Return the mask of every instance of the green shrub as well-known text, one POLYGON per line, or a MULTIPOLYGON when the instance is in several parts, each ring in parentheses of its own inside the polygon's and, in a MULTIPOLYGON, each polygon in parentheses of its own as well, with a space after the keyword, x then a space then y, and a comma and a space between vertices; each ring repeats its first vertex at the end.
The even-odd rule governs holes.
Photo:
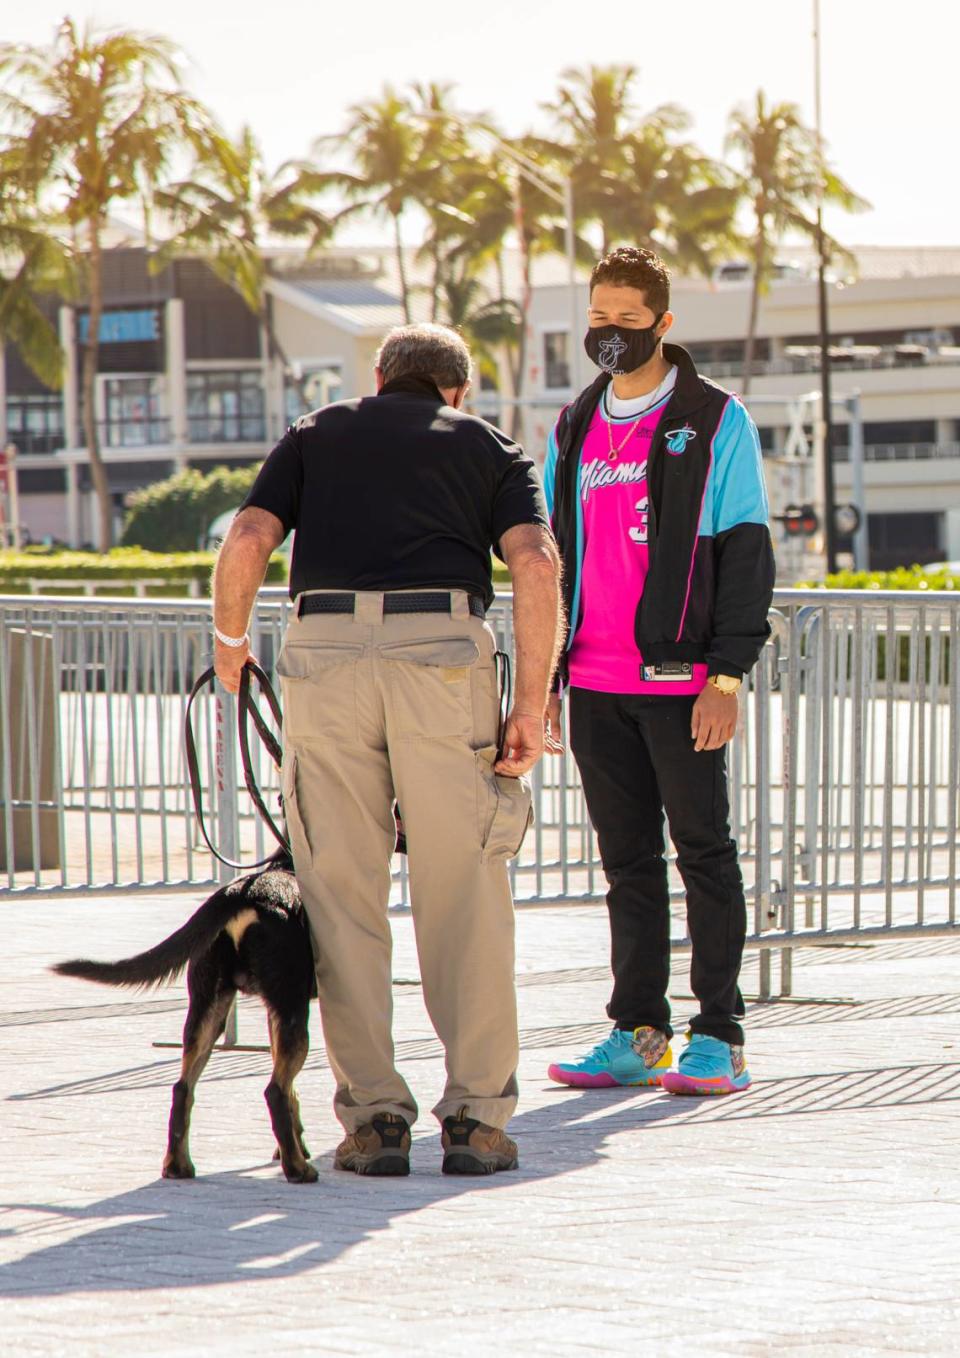
MULTIPOLYGON (((31 591, 34 581, 42 593, 81 592, 83 582, 97 582, 120 594, 132 593, 133 582, 156 582, 147 588, 150 595, 179 596, 186 594, 190 582, 197 582, 203 593, 207 592, 215 558, 214 552, 150 552, 138 547, 119 547, 106 554, 66 550, 24 551, 0 551, 0 592, 23 594, 31 591), (81 589, 76 591, 62 585, 63 581, 79 581, 81 589), (51 582, 45 589, 43 581, 51 582)), ((287 559, 275 554, 268 563, 266 581, 271 584, 286 583, 288 567, 287 559)))
POLYGON ((804 581, 798 582, 798 588, 823 588, 847 590, 912 590, 935 591, 960 589, 960 573, 943 570, 932 571, 915 564, 909 567, 899 567, 889 571, 860 571, 844 570, 828 576, 823 582, 804 581))
POLYGON ((236 469, 216 467, 207 474, 191 467, 131 495, 121 542, 124 547, 136 546, 156 551, 192 551, 197 549, 211 523, 221 514, 238 506, 252 486, 259 467, 255 466, 236 469))

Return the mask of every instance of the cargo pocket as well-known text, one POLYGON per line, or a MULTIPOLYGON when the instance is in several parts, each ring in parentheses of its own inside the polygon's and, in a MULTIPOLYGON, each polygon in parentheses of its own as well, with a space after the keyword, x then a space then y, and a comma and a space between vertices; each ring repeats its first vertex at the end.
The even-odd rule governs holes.
POLYGON ((479 646, 470 637, 444 637, 386 644, 379 647, 380 657, 386 662, 391 703, 397 733, 400 737, 421 739, 471 736, 473 723, 471 673, 479 657, 479 646))
POLYGON ((487 746, 475 752, 477 783, 479 827, 482 859, 501 858, 513 858, 519 853, 527 830, 534 821, 530 781, 524 776, 516 778, 495 774, 493 767, 497 760, 497 747, 487 746))
POLYGON ((314 646, 284 644, 276 666, 282 687, 285 735, 293 743, 325 739, 352 742, 357 741, 356 665, 363 651, 362 645, 332 643, 314 646))

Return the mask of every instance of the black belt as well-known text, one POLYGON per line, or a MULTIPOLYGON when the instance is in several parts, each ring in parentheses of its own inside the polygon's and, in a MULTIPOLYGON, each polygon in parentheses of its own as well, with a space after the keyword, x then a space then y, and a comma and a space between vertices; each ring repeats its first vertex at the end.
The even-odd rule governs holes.
MULTIPOLYGON (((383 614, 450 613, 452 605, 451 594, 447 592, 407 592, 386 592, 383 596, 383 614)), ((316 613, 331 614, 354 614, 356 595, 350 592, 332 593, 313 593, 302 595, 298 610, 298 617, 316 613)), ((478 596, 468 595, 468 610, 473 617, 483 619, 486 612, 483 601, 478 596)))

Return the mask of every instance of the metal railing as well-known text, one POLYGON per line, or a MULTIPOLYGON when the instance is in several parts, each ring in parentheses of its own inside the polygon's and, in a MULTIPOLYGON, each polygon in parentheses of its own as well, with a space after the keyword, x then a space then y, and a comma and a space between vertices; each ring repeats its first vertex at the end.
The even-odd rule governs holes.
MULTIPOLYGON (((761 948, 769 981, 769 950, 805 942, 948 932, 956 928, 960 727, 960 596, 799 590, 777 592, 771 617, 773 634, 747 687, 729 757, 732 829, 740 848, 750 910, 750 945, 761 948)), ((210 605, 200 601, 49 599, 0 597, 0 891, 29 895, 206 884, 220 879, 221 869, 199 839, 188 794, 182 735, 186 691, 210 654, 210 605)), ((542 760, 534 772, 536 823, 511 871, 517 901, 529 905, 601 900, 606 886, 575 765, 566 755, 542 760)), ((237 791, 232 698, 208 693, 197 704, 198 748, 214 835, 249 860, 272 848, 244 790, 237 791)), ((280 648, 289 602, 273 590, 259 599, 253 625, 254 651, 270 671, 280 648)), ((500 595, 488 618, 502 647, 513 649, 511 599, 500 595)), ((267 801, 278 794, 277 778, 266 757, 256 756, 267 801)), ((396 860, 393 904, 408 901, 405 859, 396 860)), ((677 939, 683 941, 682 887, 671 867, 677 939)), ((785 952, 783 985, 790 984, 789 951, 785 952)))

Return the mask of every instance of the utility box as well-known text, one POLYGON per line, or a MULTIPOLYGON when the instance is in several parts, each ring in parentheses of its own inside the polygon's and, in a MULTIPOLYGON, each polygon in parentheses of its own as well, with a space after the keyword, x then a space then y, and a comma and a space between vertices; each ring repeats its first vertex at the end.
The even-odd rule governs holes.
POLYGON ((56 740, 55 708, 59 687, 54 669, 54 649, 52 636, 11 628, 0 637, 2 677, 3 709, 0 713, 0 871, 8 871, 8 807, 12 813, 13 871, 60 868, 60 846, 55 772, 56 740), (34 805, 37 809, 37 832, 34 836, 34 805))

